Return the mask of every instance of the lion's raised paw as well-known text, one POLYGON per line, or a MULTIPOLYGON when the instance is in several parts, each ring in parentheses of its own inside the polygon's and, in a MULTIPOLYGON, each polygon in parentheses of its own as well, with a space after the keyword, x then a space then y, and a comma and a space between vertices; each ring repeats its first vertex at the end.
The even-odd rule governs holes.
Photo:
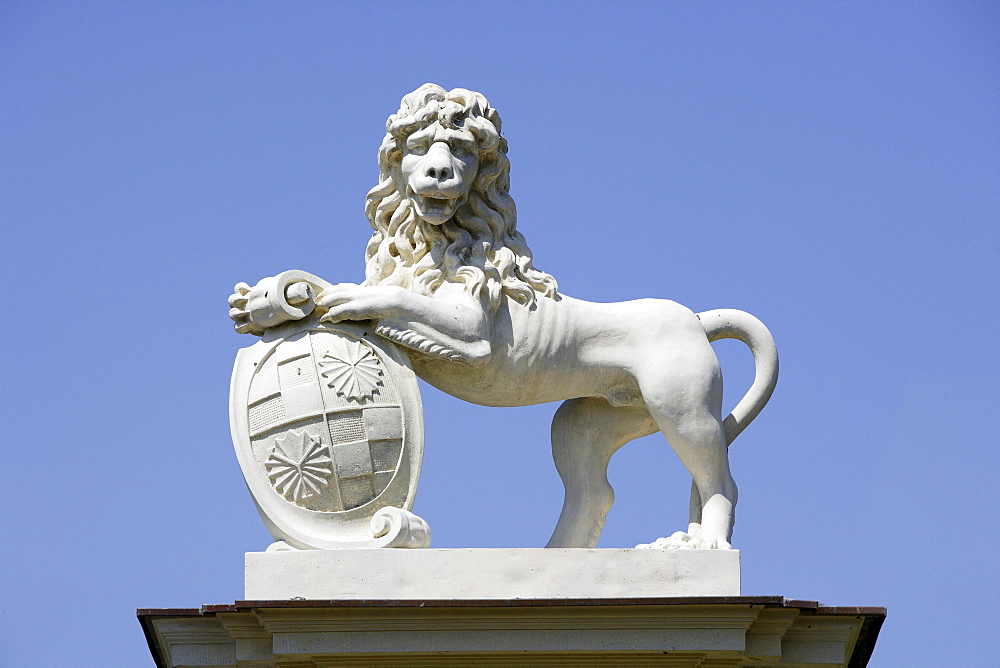
POLYGON ((676 550, 681 549, 685 550, 692 549, 731 549, 731 545, 727 541, 716 539, 704 539, 699 536, 679 531, 668 537, 658 539, 650 543, 637 545, 635 549, 659 549, 676 550))

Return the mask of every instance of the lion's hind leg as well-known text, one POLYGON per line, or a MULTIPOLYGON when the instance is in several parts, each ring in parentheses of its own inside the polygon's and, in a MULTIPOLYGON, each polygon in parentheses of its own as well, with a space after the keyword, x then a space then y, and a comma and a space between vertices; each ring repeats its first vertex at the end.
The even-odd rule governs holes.
POLYGON ((648 408, 663 434, 692 476, 696 490, 692 494, 688 534, 678 532, 669 538, 656 541, 651 547, 668 547, 729 548, 737 496, 737 488, 730 471, 727 445, 721 417, 721 375, 713 352, 706 340, 704 346, 692 345, 678 355, 667 354, 656 364, 647 365, 637 378, 648 408))
POLYGON ((657 426, 644 407, 615 407, 602 398, 580 398, 564 402, 557 411, 552 423, 552 446, 554 461, 565 486, 565 500, 557 525, 547 547, 563 547, 586 548, 595 546, 603 528, 607 514, 613 504, 614 494, 607 477, 608 464, 612 454, 628 441, 656 432, 657 426))

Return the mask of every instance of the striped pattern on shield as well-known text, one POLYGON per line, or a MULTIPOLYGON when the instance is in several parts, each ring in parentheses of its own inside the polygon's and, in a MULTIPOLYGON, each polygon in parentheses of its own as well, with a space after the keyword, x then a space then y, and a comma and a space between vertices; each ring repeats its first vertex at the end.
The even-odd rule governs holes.
POLYGON ((399 466, 403 444, 403 415, 399 396, 376 349, 361 339, 330 329, 313 329, 281 341, 257 367, 249 385, 248 420, 253 455, 276 492, 288 502, 311 510, 333 512, 351 510, 372 501, 386 488, 399 466))

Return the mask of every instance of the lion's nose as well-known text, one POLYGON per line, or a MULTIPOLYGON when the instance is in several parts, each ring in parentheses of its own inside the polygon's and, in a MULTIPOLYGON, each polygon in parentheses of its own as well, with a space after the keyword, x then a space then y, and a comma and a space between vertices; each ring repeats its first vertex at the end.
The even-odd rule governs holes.
POLYGON ((424 175, 439 182, 445 181, 455 176, 454 167, 452 163, 452 156, 449 145, 444 142, 437 142, 432 145, 425 159, 424 175))
POLYGON ((426 175, 432 179, 443 180, 450 178, 452 174, 452 170, 445 166, 440 166, 436 167, 432 166, 426 170, 426 175))

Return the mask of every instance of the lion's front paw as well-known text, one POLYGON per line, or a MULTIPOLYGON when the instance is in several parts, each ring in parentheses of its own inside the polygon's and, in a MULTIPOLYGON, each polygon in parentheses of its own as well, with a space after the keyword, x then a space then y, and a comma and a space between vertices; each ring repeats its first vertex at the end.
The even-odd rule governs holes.
POLYGON ((397 310, 398 304, 405 291, 400 287, 374 286, 363 286, 351 283, 340 283, 326 288, 316 297, 317 308, 326 311, 320 321, 334 323, 344 321, 377 320, 397 310))
POLYGON ((259 336, 263 333, 263 329, 259 327, 252 322, 248 303, 251 293, 251 288, 248 284, 241 282, 235 285, 233 294, 230 295, 228 302, 230 307, 229 316, 235 323, 234 327, 237 332, 243 334, 251 334, 259 336))
POLYGON ((682 531, 678 531, 668 537, 658 539, 651 543, 637 545, 635 549, 666 549, 670 550, 683 549, 731 549, 731 545, 727 541, 715 538, 703 538, 697 535, 687 533, 682 531))

